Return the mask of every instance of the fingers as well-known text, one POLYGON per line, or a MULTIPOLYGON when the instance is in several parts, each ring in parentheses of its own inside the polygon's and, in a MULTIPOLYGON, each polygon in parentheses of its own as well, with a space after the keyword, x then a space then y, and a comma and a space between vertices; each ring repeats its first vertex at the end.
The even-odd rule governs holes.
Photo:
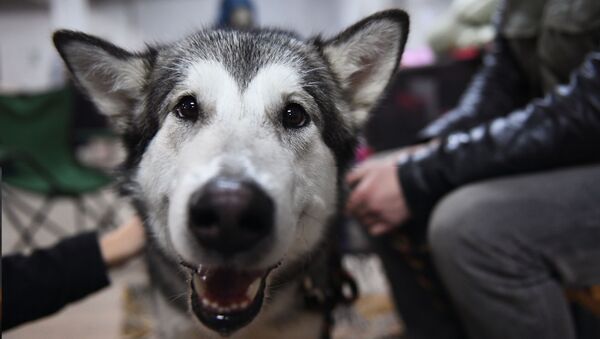
POLYGON ((376 167, 381 163, 381 159, 371 159, 365 161, 359 165, 350 170, 346 177, 346 183, 351 187, 356 186, 357 182, 361 180, 368 174, 376 167))
POLYGON ((357 219, 360 223, 362 225, 368 229, 370 226, 381 222, 379 217, 378 216, 371 213, 368 213, 363 216, 357 219))
POLYGON ((394 229, 394 226, 384 221, 378 216, 371 214, 369 214, 362 218, 357 218, 361 226, 363 226, 366 230, 371 236, 379 236, 385 234, 394 229))
POLYGON ((381 162, 375 163, 371 162, 366 166, 358 168, 347 177, 348 181, 354 183, 354 187, 346 203, 346 213, 359 221, 367 230, 372 236, 379 236, 388 233, 400 224, 406 219, 402 201, 403 197, 396 192, 400 183, 397 182, 396 168, 393 163, 381 162))
POLYGON ((351 215, 358 217, 363 214, 367 207, 365 202, 367 197, 368 190, 370 183, 369 177, 359 181, 353 190, 347 201, 346 208, 346 212, 351 215))
POLYGON ((145 244, 145 234, 142 222, 139 217, 133 217, 117 228, 103 235, 100 241, 100 247, 103 258, 108 267, 112 267, 120 264, 140 253, 145 244))
POLYGON ((388 232, 393 229, 393 226, 383 222, 379 222, 368 226, 369 235, 374 236, 379 236, 384 234, 388 232))
POLYGON ((346 176, 346 183, 351 187, 355 186, 362 178, 366 173, 365 166, 360 166, 353 168, 346 176))
POLYGON ((368 233, 375 236, 386 232, 390 228, 383 222, 382 222, 379 214, 371 208, 369 208, 368 201, 368 192, 370 185, 370 178, 366 178, 359 182, 357 187, 353 191, 347 202, 346 209, 346 213, 352 216, 362 225, 367 229, 368 233))

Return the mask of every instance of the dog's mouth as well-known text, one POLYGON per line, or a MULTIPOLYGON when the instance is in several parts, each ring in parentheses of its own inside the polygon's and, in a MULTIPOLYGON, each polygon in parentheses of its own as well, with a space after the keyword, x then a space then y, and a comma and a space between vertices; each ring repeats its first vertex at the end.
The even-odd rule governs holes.
POLYGON ((190 273, 191 307, 196 317, 207 327, 223 335, 227 335, 243 327, 249 323, 258 315, 263 303, 267 277, 276 266, 263 270, 237 270, 230 268, 209 268, 201 267, 195 268, 187 263, 181 263, 190 273))

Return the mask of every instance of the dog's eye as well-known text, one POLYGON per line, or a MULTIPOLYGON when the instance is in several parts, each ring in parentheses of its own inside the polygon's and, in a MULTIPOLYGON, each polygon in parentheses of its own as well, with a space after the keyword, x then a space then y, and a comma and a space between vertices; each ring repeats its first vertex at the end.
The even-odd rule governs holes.
POLYGON ((174 109, 174 112, 177 117, 184 120, 191 120, 193 121, 197 119, 199 114, 199 106, 194 97, 189 95, 180 99, 180 100, 174 109))
POLYGON ((285 128, 294 129, 300 128, 306 126, 310 120, 308 115, 302 106, 295 103, 291 103, 286 106, 282 112, 282 123, 285 128))

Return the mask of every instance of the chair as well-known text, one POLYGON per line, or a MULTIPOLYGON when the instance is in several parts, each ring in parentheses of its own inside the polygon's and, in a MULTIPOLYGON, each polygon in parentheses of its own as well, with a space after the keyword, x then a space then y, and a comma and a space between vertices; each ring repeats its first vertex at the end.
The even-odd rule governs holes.
POLYGON ((2 186, 3 208, 8 221, 20 235, 20 240, 12 250, 20 250, 36 247, 34 236, 37 231, 44 228, 60 238, 68 233, 63 228, 46 217, 57 198, 69 198, 76 206, 76 223, 83 229, 86 216, 91 217, 101 224, 112 225, 113 208, 106 208, 106 212, 101 215, 84 204, 83 194, 95 192, 111 183, 111 178, 97 170, 85 167, 77 161, 69 141, 72 112, 72 94, 68 87, 40 94, 8 96, 0 94, 0 165, 2 169, 2 186), (24 199, 20 198, 15 188, 43 196, 43 203, 37 210, 24 199), (19 210, 31 218, 28 224, 21 222, 14 211, 19 210))

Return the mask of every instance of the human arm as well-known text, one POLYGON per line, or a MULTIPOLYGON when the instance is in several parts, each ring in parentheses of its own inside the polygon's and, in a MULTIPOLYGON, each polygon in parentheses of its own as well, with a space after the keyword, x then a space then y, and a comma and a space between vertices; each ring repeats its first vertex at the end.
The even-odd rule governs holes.
POLYGON ((534 101, 524 108, 461 132, 457 132, 441 138, 439 143, 430 145, 400 162, 398 172, 403 193, 407 204, 414 215, 426 215, 442 196, 456 187, 479 180, 500 176, 548 169, 600 160, 600 50, 589 54, 586 60, 574 74, 569 85, 558 88, 556 92, 546 95, 543 99, 534 101))
POLYGON ((486 54, 483 60, 483 66, 473 78, 461 98, 457 107, 441 116, 426 126, 418 135, 419 139, 426 140, 447 135, 455 131, 466 129, 493 118, 505 115, 517 108, 525 105, 531 93, 526 79, 512 52, 506 39, 498 35, 494 41, 490 51, 486 54))
POLYGON ((65 239, 50 248, 37 250, 29 255, 18 254, 2 256, 2 331, 6 330, 32 320, 54 313, 67 304, 80 299, 108 285, 109 281, 107 269, 136 254, 142 248, 144 240, 139 219, 135 219, 99 238, 96 232, 89 232, 65 239))
POLYGON ((351 171, 346 179, 348 184, 354 187, 345 210, 364 224, 372 234, 381 234, 399 225, 411 217, 419 218, 427 216, 435 204, 443 195, 462 185, 488 178, 547 169, 589 162, 600 161, 600 66, 600 52, 589 53, 587 60, 574 75, 569 86, 561 87, 541 100, 534 101, 523 109, 514 111, 505 117, 500 117, 462 132, 453 133, 414 148, 409 152, 400 151, 401 157, 390 157, 386 161, 372 160, 351 171), (398 177, 388 175, 393 171, 398 177))

